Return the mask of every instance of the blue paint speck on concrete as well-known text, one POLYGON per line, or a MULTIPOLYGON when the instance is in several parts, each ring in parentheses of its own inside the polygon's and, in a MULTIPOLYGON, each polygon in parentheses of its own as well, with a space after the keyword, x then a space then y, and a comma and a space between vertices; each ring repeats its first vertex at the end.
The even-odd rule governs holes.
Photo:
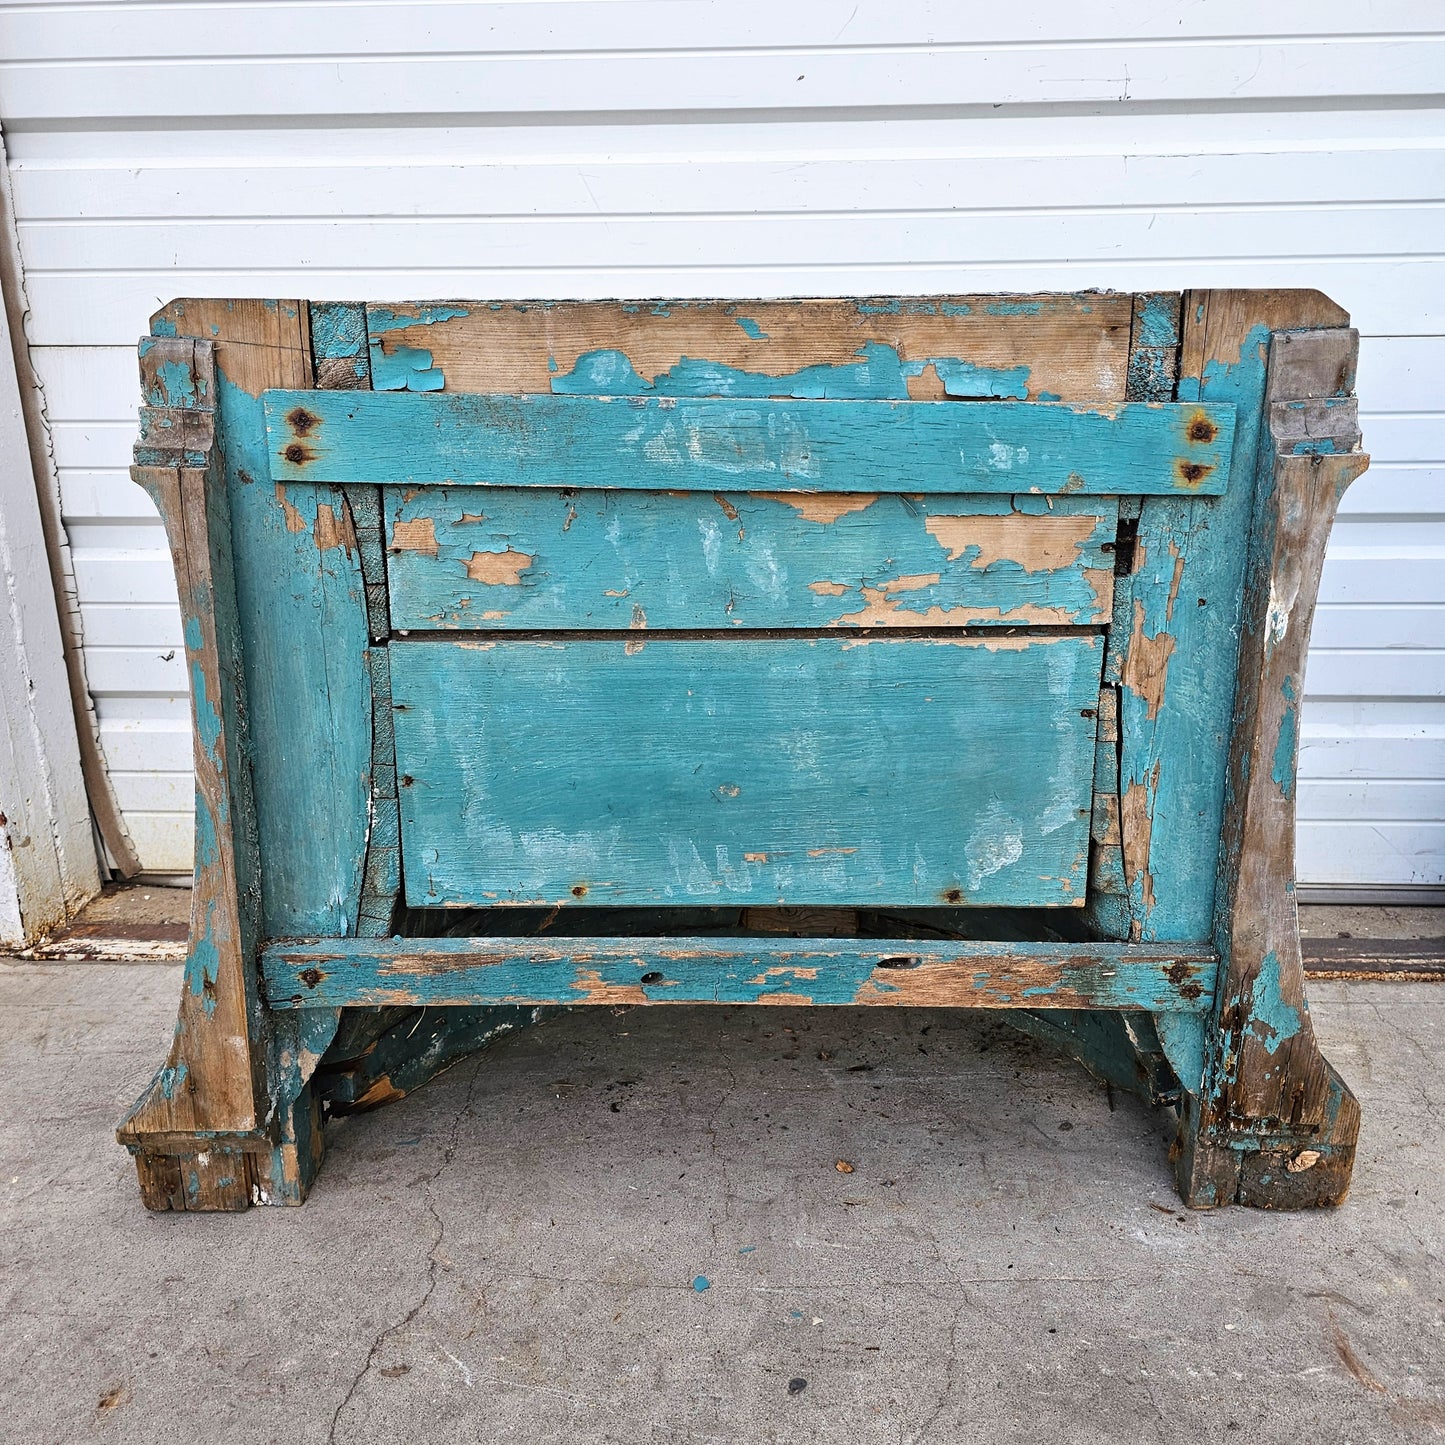
POLYGON ((692 1282, 692 1286, 693 1290, 699 1293, 704 1292, 710 1288, 711 1282, 705 1275, 698 1275, 692 1282))

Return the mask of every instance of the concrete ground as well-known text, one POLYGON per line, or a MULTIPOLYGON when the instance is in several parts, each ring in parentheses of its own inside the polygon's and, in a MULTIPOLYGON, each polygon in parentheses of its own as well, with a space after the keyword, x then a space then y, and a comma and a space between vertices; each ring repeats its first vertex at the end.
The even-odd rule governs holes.
POLYGON ((1445 1438, 1445 986, 1315 983, 1314 1016, 1326 1050, 1361 1096, 1366 1127, 1350 1201, 1331 1214, 1187 1213, 1178 1207, 1166 1165, 1167 1123, 989 1016, 897 1010, 580 1010, 478 1054, 400 1104, 331 1127, 328 1162, 306 1208, 222 1216, 148 1215, 139 1205, 131 1164, 110 1132, 163 1055, 180 981, 174 965, 12 962, 0 964, 0 1434, 4 1442, 588 1442, 890 1442, 1394 1442, 1445 1438))

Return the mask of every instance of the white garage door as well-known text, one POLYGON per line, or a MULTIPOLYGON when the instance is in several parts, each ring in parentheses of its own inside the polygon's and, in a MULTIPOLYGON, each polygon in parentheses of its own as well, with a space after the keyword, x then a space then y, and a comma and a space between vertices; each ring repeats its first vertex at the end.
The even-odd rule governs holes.
POLYGON ((1309 676, 1300 792, 1300 876, 1317 885, 1445 884, 1445 96, 1445 45, 1434 0, 1122 4, 1088 0, 994 7, 898 0, 523 0, 494 4, 113 4, 0 4, 0 94, 36 345, 83 603, 87 657, 116 788, 148 868, 189 869, 189 739, 173 585, 161 531, 126 471, 136 400, 132 346, 157 305, 179 295, 358 297, 733 295, 1104 287, 1317 286, 1347 308, 1364 334, 1359 388, 1374 469, 1352 489, 1330 553, 1309 676))

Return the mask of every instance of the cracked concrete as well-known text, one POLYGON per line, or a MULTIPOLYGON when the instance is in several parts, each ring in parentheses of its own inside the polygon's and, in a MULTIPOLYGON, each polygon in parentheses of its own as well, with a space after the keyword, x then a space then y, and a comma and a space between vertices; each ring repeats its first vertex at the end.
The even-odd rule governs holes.
POLYGON ((110 1131, 164 1052, 180 971, 150 964, 0 964, 0 1441, 9 1442, 494 1442, 841 1442, 882 1445, 922 1442, 1385 1442, 1445 1439, 1444 986, 1316 983, 1313 1014, 1326 1051, 1363 1098, 1366 1128, 1351 1201, 1331 1215, 1191 1214, 1179 1208, 1166 1171, 1167 1119, 1105 1092, 1078 1069, 984 1015, 896 1010, 582 1010, 501 1042, 398 1105, 331 1127, 329 1158, 307 1207, 230 1216, 150 1216, 139 1207, 131 1165, 110 1131))

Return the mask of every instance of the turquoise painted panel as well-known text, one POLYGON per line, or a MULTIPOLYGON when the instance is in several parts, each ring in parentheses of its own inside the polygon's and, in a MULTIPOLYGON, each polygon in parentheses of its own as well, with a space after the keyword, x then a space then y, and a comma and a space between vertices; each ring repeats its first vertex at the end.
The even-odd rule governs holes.
POLYGON ((1124 945, 980 942, 852 938, 786 939, 711 936, 637 939, 608 937, 555 941, 506 937, 295 941, 274 942, 263 951, 263 982, 270 1007, 509 1004, 802 1003, 819 1005, 940 1006, 1149 1010, 1166 1016, 1196 1014, 1209 1008, 1217 956, 1207 947, 1183 945, 1165 952, 1124 945))
POLYGON ((390 647, 406 896, 412 906, 519 904, 764 904, 1069 906, 1083 903, 1102 637, 1091 634, 944 639, 741 638, 716 641, 632 636, 629 640, 397 642, 390 647))
POLYGON ((219 384, 220 440, 230 507, 239 627, 243 639, 248 726, 259 838, 263 929, 269 935, 311 930, 344 934, 355 931, 369 818, 371 704, 365 595, 355 543, 340 492, 328 486, 273 486, 269 481, 260 401, 222 376, 219 384))
POLYGON ((1212 926, 1236 678, 1247 544, 1255 525, 1254 470, 1260 435, 1270 331, 1259 325, 1249 332, 1234 363, 1209 362, 1202 379, 1181 379, 1180 391, 1197 386, 1204 400, 1234 406, 1239 418, 1232 466, 1237 483, 1221 498, 1148 499, 1143 504, 1137 534, 1137 569, 1126 592, 1120 589, 1121 628, 1130 631, 1129 650, 1145 662, 1125 669, 1120 697, 1121 793, 1139 790, 1151 821, 1147 869, 1131 879, 1130 909, 1144 939, 1165 940, 1204 937, 1212 926))
POLYGON ((1111 618, 1116 505, 1113 499, 762 493, 572 493, 538 489, 385 489, 392 626, 401 629, 832 627, 851 626, 1103 625, 1111 618))
POLYGON ((1202 404, 1138 403, 1098 409, 1007 401, 753 400, 628 397, 273 391, 265 396, 273 477, 288 481, 679 490, 952 493, 1218 494, 1225 489, 1235 418, 1231 407, 1202 404))

